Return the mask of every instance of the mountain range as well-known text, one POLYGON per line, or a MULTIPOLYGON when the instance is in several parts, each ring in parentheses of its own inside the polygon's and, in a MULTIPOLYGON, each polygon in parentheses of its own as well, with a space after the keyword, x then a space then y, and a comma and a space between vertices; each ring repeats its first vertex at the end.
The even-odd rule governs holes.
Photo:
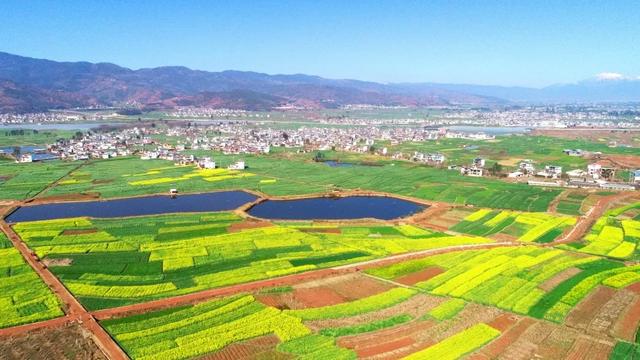
POLYGON ((640 101, 640 80, 620 78, 599 80, 593 79, 573 84, 556 85, 538 89, 534 88, 428 83, 381 83, 353 80, 338 80, 300 74, 288 75, 270 75, 256 72, 236 71, 208 72, 177 66, 138 69, 134 70, 109 63, 61 62, 26 57, 0 52, 0 112, 29 112, 93 106, 133 107, 143 109, 165 109, 180 106, 197 106, 252 110, 266 110, 287 106, 311 108, 333 108, 348 104, 364 104, 394 106, 470 105, 483 106, 523 103, 624 102, 640 101))

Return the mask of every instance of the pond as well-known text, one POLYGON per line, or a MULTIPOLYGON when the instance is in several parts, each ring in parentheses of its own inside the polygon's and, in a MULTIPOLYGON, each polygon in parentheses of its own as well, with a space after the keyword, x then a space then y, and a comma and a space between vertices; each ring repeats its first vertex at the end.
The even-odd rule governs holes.
POLYGON ((323 162, 326 165, 332 167, 352 167, 353 165, 352 163, 346 162, 341 162, 332 160, 328 160, 323 162))
POLYGON ((248 213, 253 216, 266 219, 295 220, 336 220, 373 218, 383 220, 389 220, 408 216, 423 210, 426 206, 397 198, 374 196, 350 196, 337 198, 315 198, 288 200, 267 200, 256 205, 249 209, 248 213))
POLYGON ((226 211, 235 209, 257 199, 255 195, 242 191, 225 191, 208 193, 179 195, 173 199, 168 195, 158 195, 132 198, 97 201, 58 203, 27 206, 19 208, 7 217, 6 221, 12 223, 16 222, 78 217, 106 218, 164 214, 171 213, 194 212, 226 211))

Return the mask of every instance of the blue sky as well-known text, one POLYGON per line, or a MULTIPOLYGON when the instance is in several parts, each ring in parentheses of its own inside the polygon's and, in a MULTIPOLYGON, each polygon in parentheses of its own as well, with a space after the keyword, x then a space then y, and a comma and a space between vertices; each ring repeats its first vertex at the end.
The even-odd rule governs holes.
POLYGON ((229 69, 277 73, 303 73, 335 78, 350 78, 386 82, 438 82, 538 86, 578 81, 603 72, 613 72, 635 77, 640 76, 640 7, 636 1, 523 1, 409 1, 361 0, 233 1, 45 1, 1 0, 0 5, 0 50, 21 55, 64 61, 110 62, 133 68, 178 65, 213 71, 229 69))

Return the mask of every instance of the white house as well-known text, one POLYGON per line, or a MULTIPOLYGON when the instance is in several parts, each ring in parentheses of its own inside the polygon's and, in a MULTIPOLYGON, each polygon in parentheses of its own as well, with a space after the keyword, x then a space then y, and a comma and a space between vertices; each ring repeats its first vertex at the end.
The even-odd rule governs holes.
POLYGON ((478 167, 473 166, 475 167, 461 167, 460 171, 462 175, 467 176, 478 177, 482 177, 483 175, 483 169, 478 167))
POLYGON ((205 157, 198 162, 198 166, 203 169, 215 169, 216 167, 216 162, 214 161, 209 157, 205 157))
POLYGON ((233 170, 243 170, 246 168, 245 163, 244 161, 236 161, 235 163, 228 166, 228 169, 233 170))
POLYGON ((519 163, 519 168, 522 172, 527 174, 531 174, 535 172, 535 167, 533 164, 532 160, 525 160, 519 163))
POLYGON ((485 165, 485 159, 481 158, 475 158, 473 161, 473 166, 480 168, 483 168, 485 165))

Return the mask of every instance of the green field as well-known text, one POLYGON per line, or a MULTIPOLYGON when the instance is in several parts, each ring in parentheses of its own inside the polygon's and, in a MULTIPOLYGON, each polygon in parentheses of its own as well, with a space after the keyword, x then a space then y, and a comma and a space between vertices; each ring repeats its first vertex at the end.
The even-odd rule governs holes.
MULTIPOLYGON (((520 184, 513 184, 494 179, 462 177, 457 171, 449 171, 403 162, 382 162, 380 166, 331 167, 295 156, 288 159, 289 153, 279 153, 269 156, 246 156, 241 158, 245 159, 249 168, 243 173, 247 176, 223 177, 216 179, 200 176, 193 167, 176 167, 169 161, 126 158, 93 162, 76 171, 54 188, 48 191, 46 195, 57 195, 85 193, 96 193, 105 198, 157 193, 166 193, 169 188, 178 188, 182 193, 227 189, 247 189, 260 191, 270 195, 289 195, 322 193, 333 190, 348 190, 359 189, 393 193, 423 199, 462 204, 470 204, 482 207, 502 208, 526 211, 546 211, 549 204, 561 191, 556 189, 547 189, 520 184)), ((223 168, 240 157, 214 154, 216 160, 223 168)))
POLYGON ((54 161, 35 163, 28 163, 18 164, 11 161, 0 161, 0 200, 19 200, 29 198, 34 196, 44 189, 51 183, 64 176, 75 167, 79 165, 71 163, 59 161, 54 161))
POLYGON ((58 300, 33 270, 23 259, 20 254, 2 232, 0 232, 0 275, 0 328, 24 324, 56 317, 63 315, 58 300))
POLYGON ((82 303, 92 309, 104 308, 150 300, 321 268, 376 258, 392 254, 464 244, 485 243, 492 240, 479 237, 449 236, 407 225, 395 226, 377 225, 367 226, 345 225, 280 225, 230 232, 228 228, 242 219, 231 213, 209 213, 154 216, 114 219, 93 219, 81 218, 19 223, 13 226, 22 238, 41 258, 71 263, 62 265, 51 264, 50 268, 82 303))

